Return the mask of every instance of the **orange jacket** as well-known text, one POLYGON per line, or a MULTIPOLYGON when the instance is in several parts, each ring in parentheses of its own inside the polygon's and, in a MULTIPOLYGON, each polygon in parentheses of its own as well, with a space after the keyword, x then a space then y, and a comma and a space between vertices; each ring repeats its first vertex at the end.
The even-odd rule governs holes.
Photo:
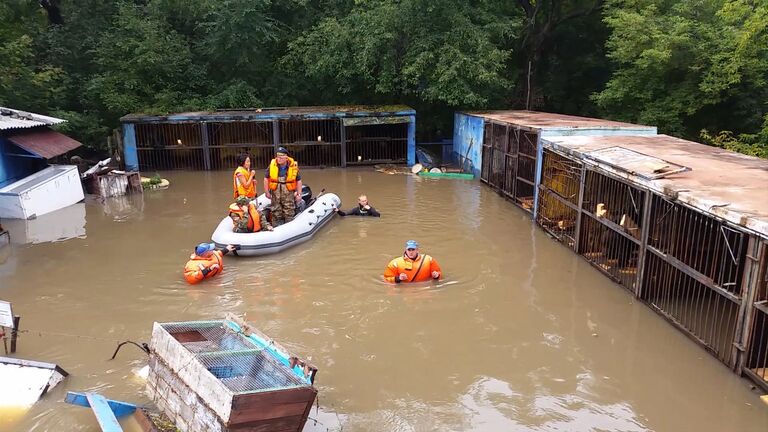
POLYGON ((211 278, 223 271, 223 253, 218 250, 214 250, 209 257, 202 257, 195 254, 192 254, 189 261, 185 264, 184 274, 185 280, 190 284, 195 284, 205 279, 211 278), (216 263, 220 266, 216 269, 210 269, 210 267, 216 263), (202 270, 204 269, 211 270, 205 272, 202 270), (199 267, 202 265, 203 269, 199 267))
MULTIPOLYGON (((261 225, 260 214, 256 205, 254 201, 248 204, 248 228, 250 232, 257 232, 261 230, 261 225)), ((244 215, 244 213, 240 206, 234 203, 229 206, 229 212, 238 214, 242 218, 244 215)), ((233 227, 234 229, 234 222, 233 227)))
MULTIPOLYGON (((295 191, 297 184, 297 178, 299 170, 297 162, 288 156, 287 161, 288 167, 286 181, 285 180, 286 188, 290 191, 295 191)), ((275 159, 272 159, 269 166, 269 189, 272 191, 276 190, 278 186, 278 174, 279 172, 277 163, 275 159)))
POLYGON ((395 283, 400 282, 417 282, 432 280, 432 272, 435 271, 439 273, 439 277, 442 277, 441 268, 435 259, 428 255, 420 254, 414 261, 404 255, 391 260, 384 271, 384 277, 386 281, 395 283), (408 277, 405 281, 400 281, 398 275, 404 272, 408 277))
POLYGON ((238 179, 238 174, 242 174, 246 181, 250 176, 250 172, 243 167, 242 166, 238 166, 233 175, 233 193, 235 199, 241 196, 245 196, 249 198, 254 198, 256 195, 256 188, 255 181, 251 182, 250 186, 246 186, 242 184, 238 179))

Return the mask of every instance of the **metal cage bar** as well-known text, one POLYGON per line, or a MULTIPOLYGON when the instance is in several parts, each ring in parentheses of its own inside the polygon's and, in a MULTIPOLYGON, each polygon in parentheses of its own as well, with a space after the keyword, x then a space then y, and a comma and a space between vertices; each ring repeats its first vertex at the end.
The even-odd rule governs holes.
POLYGON ((382 163, 403 163, 407 162, 408 126, 407 122, 390 124, 365 125, 357 126, 346 126, 342 129, 345 136, 345 159, 347 165, 366 165, 382 163))
POLYGON ((646 266, 641 299, 662 315, 682 329, 700 343, 717 358, 727 364, 731 363, 731 347, 735 340, 739 306, 738 303, 707 286, 669 263, 649 250, 645 259, 646 266))

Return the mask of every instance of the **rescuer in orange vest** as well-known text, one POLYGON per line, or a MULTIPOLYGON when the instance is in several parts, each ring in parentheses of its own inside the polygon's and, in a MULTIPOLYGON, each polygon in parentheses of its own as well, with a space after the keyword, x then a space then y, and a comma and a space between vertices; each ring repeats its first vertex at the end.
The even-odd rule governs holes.
POLYGON ((395 283, 408 282, 418 282, 432 280, 439 280, 442 275, 441 268, 435 259, 428 255, 419 253, 419 246, 417 242, 409 239, 406 243, 406 248, 403 255, 390 261, 384 272, 384 277, 386 281, 395 283))
POLYGON ((229 215, 233 222, 233 232, 240 233, 250 233, 257 232, 263 229, 270 231, 273 230, 265 215, 258 211, 257 203, 243 196, 239 196, 235 202, 229 206, 229 215))
POLYGON ((196 284, 204 279, 212 278, 223 271, 223 255, 232 252, 236 254, 236 247, 232 245, 228 245, 224 250, 216 250, 214 243, 202 243, 196 247, 194 252, 185 266, 184 273, 185 280, 190 284, 196 284))
POLYGON ((286 149, 280 146, 276 152, 276 156, 270 163, 266 171, 264 181, 265 194, 267 198, 271 199, 271 211, 272 223, 275 226, 292 221, 295 215, 296 204, 301 198, 302 183, 298 165, 294 159, 289 157, 286 149))
POLYGON ((251 161, 249 155, 244 152, 237 157, 238 166, 233 175, 233 193, 235 199, 240 196, 245 196, 251 199, 256 198, 256 183, 254 179, 257 173, 253 170, 251 170, 251 161))

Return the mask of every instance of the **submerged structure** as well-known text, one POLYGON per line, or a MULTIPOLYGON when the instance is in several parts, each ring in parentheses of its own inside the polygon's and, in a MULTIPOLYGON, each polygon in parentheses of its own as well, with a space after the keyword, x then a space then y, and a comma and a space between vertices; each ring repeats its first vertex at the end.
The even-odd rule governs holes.
POLYGON ((14 358, 0 357, 0 403, 0 407, 29 407, 68 376, 67 372, 56 364, 14 358))
POLYGON ((638 125, 613 121, 557 114, 528 111, 475 111, 456 113, 454 121, 454 157, 459 157, 461 165, 471 164, 473 173, 484 183, 498 191, 524 210, 531 212, 535 209, 535 185, 539 182, 540 173, 538 169, 541 156, 539 142, 542 137, 572 135, 655 135, 657 131, 656 127, 638 125))
POLYGON ((307 419, 318 390, 312 387, 317 368, 288 353, 281 345, 232 315, 222 320, 167 323, 155 323, 152 334, 148 390, 151 398, 182 432, 227 431, 301 431, 307 419))
POLYGON ((540 227, 629 291, 737 373, 745 375, 768 391, 768 161, 655 133, 655 128, 591 119, 525 111, 457 114, 454 135, 454 154, 466 153, 480 172, 481 181, 529 213, 540 227))
POLYGON ((268 108, 179 113, 164 116, 132 114, 121 117, 126 168, 132 172, 141 169, 181 169, 214 170, 235 168, 238 153, 250 153, 253 167, 266 167, 279 146, 287 148, 303 167, 344 167, 354 165, 371 165, 381 163, 415 163, 415 110, 403 105, 387 106, 336 106, 268 108))
POLYGON ((85 199, 77 167, 73 165, 59 165, 50 163, 64 154, 81 146, 79 142, 49 128, 66 120, 0 107, 0 218, 23 219, 31 219, 76 203, 85 199))

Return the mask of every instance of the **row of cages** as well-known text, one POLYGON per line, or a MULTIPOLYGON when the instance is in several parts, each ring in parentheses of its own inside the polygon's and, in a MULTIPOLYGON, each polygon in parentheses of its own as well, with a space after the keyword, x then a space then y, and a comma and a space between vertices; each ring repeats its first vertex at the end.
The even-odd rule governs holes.
POLYGON ((537 159, 537 150, 538 136, 537 132, 524 130, 511 125, 491 122, 486 122, 484 128, 480 180, 494 189, 525 210, 531 212, 533 208, 535 187, 535 174, 537 159))
POLYGON ((338 119, 324 120, 299 120, 168 123, 135 124, 136 143, 140 169, 169 170, 179 169, 196 170, 221 170, 235 167, 238 155, 242 153, 250 154, 252 166, 265 168, 273 157, 277 146, 284 146, 302 166, 317 167, 334 167, 350 165, 367 165, 381 163, 403 163, 407 162, 408 124, 404 123, 346 126, 338 119))
POLYGON ((768 243, 744 232, 726 222, 615 177, 548 149, 543 149, 542 173, 536 212, 536 223, 607 276, 628 289, 645 303, 688 334, 727 366, 743 370, 763 385, 768 386, 768 243), (757 244, 759 252, 749 252, 750 244, 757 244))

